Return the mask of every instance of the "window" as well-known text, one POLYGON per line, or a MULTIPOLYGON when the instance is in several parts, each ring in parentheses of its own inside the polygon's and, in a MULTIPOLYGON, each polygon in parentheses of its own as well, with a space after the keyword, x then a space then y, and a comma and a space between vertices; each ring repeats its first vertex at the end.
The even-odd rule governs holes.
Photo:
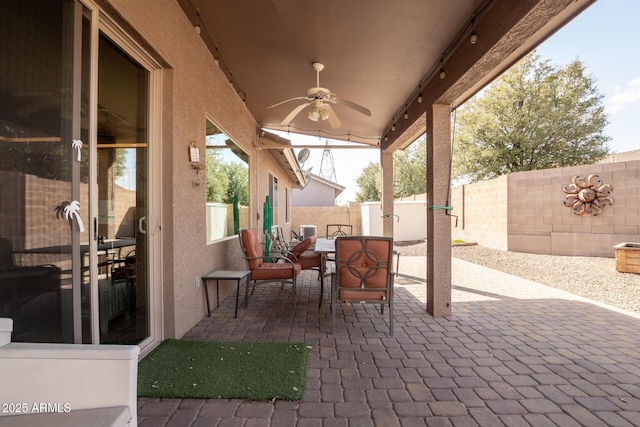
POLYGON ((291 194, 291 189, 287 187, 286 189, 285 196, 285 222, 287 223, 291 222, 291 211, 290 213, 291 208, 291 204, 290 200, 291 194))
POLYGON ((213 123, 207 119, 206 124, 206 188, 207 192, 206 211, 207 241, 213 241, 237 234, 239 229, 249 227, 249 174, 248 155, 213 123))
POLYGON ((269 190, 270 202, 272 210, 272 225, 279 225, 278 208, 278 179, 273 175, 269 173, 269 190))

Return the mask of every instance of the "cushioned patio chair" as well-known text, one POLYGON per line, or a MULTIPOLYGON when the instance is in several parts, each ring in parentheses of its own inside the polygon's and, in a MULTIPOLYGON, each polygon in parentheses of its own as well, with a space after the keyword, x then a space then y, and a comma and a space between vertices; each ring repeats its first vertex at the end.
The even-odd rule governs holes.
POLYGON ((380 305, 380 313, 384 315, 384 305, 389 306, 389 332, 393 335, 393 297, 394 275, 392 264, 393 239, 385 237, 363 236, 345 236, 336 238, 336 256, 335 273, 332 278, 331 311, 332 334, 335 330, 335 319, 336 313, 339 308, 339 302, 343 302, 348 310, 350 303, 371 303, 380 305))
POLYGON ((326 260, 322 255, 311 250, 316 241, 316 236, 311 236, 304 239, 289 250, 286 255, 291 261, 299 263, 304 271, 305 270, 310 269, 318 271, 318 277, 321 286, 320 290, 319 307, 321 307, 323 298, 324 288, 324 278, 322 274, 323 270, 320 264, 324 261, 326 264, 326 260))
POLYGON ((275 225, 277 226, 272 226, 271 236, 270 234, 269 238, 271 243, 270 247, 272 251, 279 251, 288 252, 291 248, 291 243, 284 238, 284 232, 282 226, 275 225))
MULTIPOLYGON (((250 282, 253 288, 252 293, 255 289, 256 284, 268 282, 281 282, 283 287, 285 283, 291 283, 293 287, 293 294, 295 297, 296 287, 296 279, 302 268, 300 264, 291 260, 279 252, 275 252, 265 255, 259 240, 257 231, 254 227, 250 229, 241 229, 239 236, 240 243, 248 269, 251 271, 250 282)), ((245 306, 248 306, 248 299, 249 283, 247 283, 247 287, 245 295, 245 306)))

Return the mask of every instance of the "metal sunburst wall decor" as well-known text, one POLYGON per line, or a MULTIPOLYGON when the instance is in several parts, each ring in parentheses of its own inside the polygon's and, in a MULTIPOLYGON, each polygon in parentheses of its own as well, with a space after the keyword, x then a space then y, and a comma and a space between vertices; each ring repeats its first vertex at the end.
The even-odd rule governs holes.
POLYGON ((586 179, 576 175, 572 180, 572 184, 564 187, 563 191, 567 194, 564 203, 566 207, 572 208, 574 214, 579 215, 588 214, 592 216, 598 215, 607 202, 612 205, 614 200, 610 193, 613 191, 611 184, 605 184, 600 180, 598 180, 599 176, 595 174, 591 174, 586 179))

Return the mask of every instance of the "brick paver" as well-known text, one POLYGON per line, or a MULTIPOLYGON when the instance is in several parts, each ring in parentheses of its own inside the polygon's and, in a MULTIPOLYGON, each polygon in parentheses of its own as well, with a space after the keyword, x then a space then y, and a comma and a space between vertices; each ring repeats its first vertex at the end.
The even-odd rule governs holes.
POLYGON ((464 261, 453 259, 453 316, 435 319, 425 312, 426 290, 424 257, 403 257, 396 283, 394 337, 388 336, 387 314, 382 318, 373 306, 338 308, 335 336, 331 334, 329 299, 318 309, 319 288, 315 271, 302 272, 295 301, 289 288, 278 284, 258 286, 246 310, 242 305, 236 319, 233 314, 236 299, 230 297, 186 334, 185 338, 236 341, 303 341, 311 347, 306 391, 302 402, 247 402, 224 399, 138 399, 140 425, 155 426, 365 426, 531 426, 640 425, 640 316, 464 261))

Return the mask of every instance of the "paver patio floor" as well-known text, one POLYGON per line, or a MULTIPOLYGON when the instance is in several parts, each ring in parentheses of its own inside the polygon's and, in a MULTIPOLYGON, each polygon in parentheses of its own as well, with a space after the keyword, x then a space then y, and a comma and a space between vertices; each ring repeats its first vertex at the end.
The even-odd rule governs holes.
POLYGON ((539 284, 453 258, 452 316, 437 319, 425 313, 425 261, 423 257, 402 257, 400 264, 400 277, 396 279, 394 311, 395 335, 388 336, 387 313, 382 318, 373 306, 356 306, 337 312, 336 334, 332 336, 328 295, 321 309, 317 307, 319 288, 315 271, 302 271, 295 304, 289 285, 281 290, 279 284, 259 285, 245 309, 242 303, 237 319, 233 317, 235 298, 230 297, 186 334, 184 338, 235 341, 304 341, 311 347, 305 398, 300 402, 277 401, 272 403, 222 399, 138 399, 140 426, 351 426, 640 426, 640 315, 616 309, 539 284))

